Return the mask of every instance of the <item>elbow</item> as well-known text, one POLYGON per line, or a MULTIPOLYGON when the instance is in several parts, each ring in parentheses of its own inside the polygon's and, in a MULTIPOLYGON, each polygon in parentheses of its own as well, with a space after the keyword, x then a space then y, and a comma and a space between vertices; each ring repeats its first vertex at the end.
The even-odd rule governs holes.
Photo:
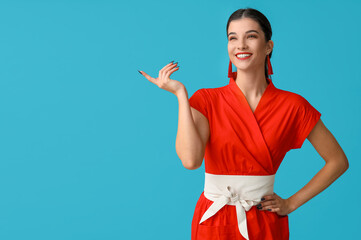
POLYGON ((326 162, 326 164, 330 164, 330 166, 332 165, 336 172, 340 175, 341 175, 348 170, 349 166, 349 164, 348 160, 346 156, 340 156, 342 157, 331 158, 333 159, 328 159, 326 162))
POLYGON ((348 170, 349 166, 349 162, 347 158, 345 158, 344 168, 344 172, 346 172, 348 170))
POLYGON ((189 154, 189 152, 184 153, 182 150, 181 152, 177 146, 176 145, 176 150, 177 154, 180 159, 182 163, 183 167, 189 170, 194 170, 199 168, 202 164, 204 156, 204 154, 199 155, 195 156, 194 154, 189 154))
POLYGON ((349 163, 347 159, 348 158, 343 158, 343 160, 339 162, 339 166, 338 169, 340 170, 341 174, 345 173, 348 169, 349 167, 349 163))
POLYGON ((195 170, 199 167, 189 166, 184 166, 186 169, 191 170, 195 170))
POLYGON ((349 162, 346 156, 344 155, 342 158, 342 162, 341 160, 342 164, 342 167, 344 171, 345 172, 349 167, 349 162))
POLYGON ((202 164, 203 159, 200 161, 190 161, 186 163, 183 163, 183 165, 186 169, 191 170, 195 170, 199 168, 202 164))

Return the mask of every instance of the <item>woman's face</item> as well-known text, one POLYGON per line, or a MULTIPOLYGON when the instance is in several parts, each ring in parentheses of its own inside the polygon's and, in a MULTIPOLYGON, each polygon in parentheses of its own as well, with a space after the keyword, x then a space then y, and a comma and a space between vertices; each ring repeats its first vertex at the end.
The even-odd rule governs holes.
POLYGON ((235 66, 239 69, 246 71, 257 71, 261 68, 264 72, 265 60, 267 55, 272 51, 274 41, 270 40, 266 43, 265 37, 263 32, 261 28, 257 22, 250 18, 244 18, 231 21, 228 28, 228 51, 230 59, 235 66), (238 54, 243 52, 247 52, 251 54, 250 56, 235 56, 238 54))

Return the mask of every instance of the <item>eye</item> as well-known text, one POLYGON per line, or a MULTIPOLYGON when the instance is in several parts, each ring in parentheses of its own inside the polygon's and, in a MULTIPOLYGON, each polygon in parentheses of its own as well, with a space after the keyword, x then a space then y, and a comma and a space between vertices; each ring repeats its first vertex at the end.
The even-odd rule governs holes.
MULTIPOLYGON (((250 35, 248 37, 258 38, 257 37, 256 35, 250 35)), ((232 37, 228 40, 237 39, 234 37, 232 37)))

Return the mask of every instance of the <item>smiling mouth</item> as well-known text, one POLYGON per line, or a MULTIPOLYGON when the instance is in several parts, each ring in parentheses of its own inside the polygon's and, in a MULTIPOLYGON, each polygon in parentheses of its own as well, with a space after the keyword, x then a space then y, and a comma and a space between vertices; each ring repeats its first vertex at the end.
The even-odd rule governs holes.
POLYGON ((244 60, 249 58, 253 55, 251 54, 240 54, 236 55, 236 58, 240 60, 244 60))

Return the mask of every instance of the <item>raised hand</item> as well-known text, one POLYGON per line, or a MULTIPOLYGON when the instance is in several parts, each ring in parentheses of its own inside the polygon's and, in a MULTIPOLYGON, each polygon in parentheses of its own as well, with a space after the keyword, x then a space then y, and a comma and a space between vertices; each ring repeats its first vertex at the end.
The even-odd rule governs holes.
POLYGON ((179 70, 179 66, 177 66, 177 62, 175 63, 174 64, 173 61, 163 67, 159 72, 159 76, 157 78, 153 78, 143 71, 139 71, 143 76, 151 82, 155 84, 160 88, 170 92, 174 94, 176 94, 178 90, 185 86, 180 82, 172 79, 170 79, 170 75, 174 72, 178 70, 179 70))

